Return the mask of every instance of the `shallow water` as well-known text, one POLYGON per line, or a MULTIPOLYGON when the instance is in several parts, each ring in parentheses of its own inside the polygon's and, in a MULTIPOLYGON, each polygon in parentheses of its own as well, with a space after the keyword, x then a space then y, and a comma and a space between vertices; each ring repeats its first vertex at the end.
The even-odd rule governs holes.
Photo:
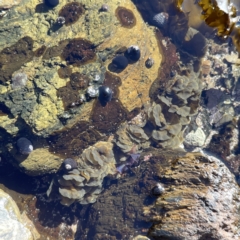
MULTIPOLYGON (((203 21, 201 1, 186 0, 178 6, 175 1, 152 0, 112 1, 106 5, 102 0, 62 1, 54 7, 35 0, 21 0, 15 5, 0 3, 0 187, 12 197, 17 204, 21 213, 26 213, 38 233, 34 235, 34 239, 132 239, 138 235, 158 240, 158 236, 151 234, 158 221, 156 215, 160 218, 166 214, 167 210, 163 208, 157 213, 147 213, 147 209, 158 201, 159 196, 153 196, 152 189, 158 182, 170 192, 176 182, 165 177, 165 173, 177 169, 178 160, 187 152, 204 150, 219 157, 234 175, 239 180, 239 117, 239 104, 238 91, 240 75, 238 53, 238 25, 224 36, 219 36, 219 25, 210 28, 208 20, 203 21), (65 170, 63 160, 71 157, 79 164, 75 173, 65 170), (110 87, 111 95, 101 95, 99 102, 98 90, 100 86, 110 87), (21 136, 29 139, 25 143, 34 146, 18 146, 17 141, 21 136), (197 129, 201 129, 200 133, 194 135, 197 129)), ((170 204, 177 203, 184 198, 173 195, 164 200, 170 204)), ((224 14, 229 19, 230 12, 224 14)), ((190 179, 196 184, 197 179, 190 179)), ((226 31, 230 26, 224 25, 226 31)), ((229 22, 236 21, 231 18, 229 22)))

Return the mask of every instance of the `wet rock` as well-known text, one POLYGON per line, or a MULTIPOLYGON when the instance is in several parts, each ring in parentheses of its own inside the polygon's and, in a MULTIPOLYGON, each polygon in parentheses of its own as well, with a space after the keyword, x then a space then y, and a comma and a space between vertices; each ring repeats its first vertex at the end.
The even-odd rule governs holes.
MULTIPOLYGON (((115 24, 116 20, 115 11, 118 6, 116 1, 110 2, 108 14, 99 11, 99 7, 106 2, 95 1, 90 3, 85 0, 80 3, 87 9, 96 6, 91 13, 82 10, 81 16, 74 15, 80 8, 78 3, 67 4, 70 8, 74 6, 75 11, 71 10, 68 16, 74 24, 67 30, 65 25, 54 29, 60 8, 67 10, 67 6, 57 6, 46 12, 47 7, 43 4, 36 5, 29 3, 17 6, 14 12, 1 20, 4 26, 0 38, 1 64, 2 68, 0 72, 1 80, 0 89, 1 95, 0 100, 12 113, 15 117, 19 116, 31 127, 36 134, 43 136, 48 136, 58 129, 63 128, 62 116, 68 116, 68 120, 78 121, 80 119, 89 120, 90 112, 93 105, 92 101, 79 104, 76 98, 68 104, 77 103, 79 108, 69 111, 57 93, 60 88, 68 86, 69 74, 75 71, 91 79, 90 72, 96 72, 104 76, 107 67, 114 56, 113 53, 122 46, 131 46, 137 42, 143 57, 147 53, 156 59, 153 67, 142 75, 141 71, 134 71, 141 66, 128 66, 130 71, 119 75, 124 81, 117 97, 125 108, 130 111, 142 106, 142 102, 149 99, 148 90, 157 75, 161 60, 161 56, 153 30, 147 27, 131 1, 124 2, 121 7, 132 13, 136 21, 130 32, 115 24), (20 71, 26 73, 28 77, 26 89, 16 93, 12 93, 9 84, 13 74, 20 71), (98 56, 102 53, 106 56, 102 67, 98 60, 98 56), (74 65, 81 65, 80 69, 74 69, 74 65), (142 95, 140 99, 138 96, 140 91, 142 95), (18 19, 13 23, 12 18, 18 19), (65 67, 69 63, 71 68, 65 67), (66 78, 59 80, 59 76, 66 78), (33 17, 32 12, 37 12, 33 17), (126 94, 129 90, 130 95, 126 94), (151 44, 145 44, 151 41, 151 44)), ((77 96, 75 92, 70 89, 62 94, 69 97, 77 96)), ((138 65, 144 66, 145 59, 139 59, 138 65)), ((124 12, 126 20, 131 22, 124 12)), ((84 88, 79 89, 83 95, 84 88)))
POLYGON ((6 1, 4 0, 0 2, 0 8, 3 9, 8 9, 21 3, 21 0, 12 0, 6 1))
POLYGON ((62 156, 63 160, 67 156, 70 158, 74 158, 79 156, 84 149, 94 144, 102 138, 101 134, 88 123, 84 121, 80 121, 70 126, 72 127, 66 127, 61 130, 62 131, 57 131, 53 134, 49 136, 48 141, 50 146, 49 151, 53 153, 57 153, 58 155, 62 156))
POLYGON ((159 151, 151 149, 152 156, 150 162, 143 162, 140 168, 136 169, 132 175, 127 175, 127 181, 123 177, 113 184, 99 197, 97 202, 92 206, 82 211, 86 211, 90 214, 88 222, 84 226, 82 219, 78 224, 77 236, 80 238, 85 234, 92 239, 100 239, 107 234, 109 237, 114 236, 120 239, 124 237, 130 239, 139 234, 139 231, 154 239, 162 238, 175 239, 199 239, 209 236, 216 239, 238 239, 239 235, 238 224, 239 190, 234 177, 220 160, 212 157, 205 157, 197 153, 191 153, 185 154, 180 151, 159 151), (156 178, 159 183, 164 185, 165 191, 162 195, 153 198, 148 195, 153 187, 156 183, 156 178), (92 231, 88 231, 85 226, 90 227, 92 231))
MULTIPOLYGON (((19 154, 19 153, 16 148, 11 148, 13 149, 9 149, 10 153, 14 158, 14 160, 11 160, 12 164, 20 169, 20 170, 28 175, 33 176, 37 176, 56 172, 59 168, 61 165, 63 161, 63 159, 49 152, 50 151, 46 148, 37 148, 32 151, 29 155, 25 155, 19 154)), ((45 144, 47 143, 43 143, 41 144, 45 144)))
POLYGON ((20 69, 21 65, 30 61, 33 59, 33 39, 30 37, 26 36, 18 40, 18 42, 9 47, 7 47, 1 50, 0 54, 1 58, 0 63, 1 68, 0 71, 0 79, 1 77, 0 83, 4 83, 10 80, 11 77, 14 72, 20 69), (17 51, 20 54, 16 54, 17 51))
POLYGON ((227 124, 224 126, 222 126, 219 132, 219 133, 213 135, 209 144, 206 149, 211 152, 224 159, 231 154, 230 141, 232 139, 233 135, 234 125, 230 123, 231 124, 227 124))
POLYGON ((64 49, 61 55, 62 59, 64 60, 69 64, 78 66, 82 64, 86 64, 87 62, 92 61, 95 59, 95 49, 94 44, 87 40, 79 38, 77 38, 69 41, 69 42, 64 49))
POLYGON ((62 67, 58 69, 58 73, 59 77, 65 79, 63 78, 67 78, 71 76, 72 70, 71 68, 64 66, 62 66, 62 67))
POLYGON ((137 236, 132 239, 133 240, 150 240, 148 237, 140 235, 137 236))
POLYGON ((203 94, 204 98, 206 104, 209 109, 210 109, 217 106, 220 102, 222 102, 227 99, 227 95, 226 92, 219 90, 221 89, 216 89, 210 88, 212 89, 209 89, 205 91, 203 91, 202 96, 203 94))
POLYGON ((238 239, 239 235, 239 231, 234 223, 237 219, 237 209, 239 205, 239 201, 234 197, 239 195, 239 191, 234 177, 220 160, 212 157, 204 157, 199 154, 187 154, 186 157, 180 158, 176 163, 173 170, 166 171, 163 177, 164 181, 170 184, 163 197, 159 197, 154 205, 145 209, 146 215, 150 215, 153 222, 155 221, 148 235, 154 238, 159 238, 193 239, 200 239, 205 237, 219 239, 238 239), (162 210, 166 211, 164 215, 159 215, 162 210), (152 216, 151 213, 156 212, 152 216), (196 227, 199 230, 196 232, 196 227), (173 223, 172 218, 175 219, 173 223), (226 206, 226 200, 228 203, 226 206), (161 224, 158 223, 160 220, 161 224), (182 187, 184 183, 184 188, 182 187))
POLYGON ((91 116, 92 124, 98 131, 105 134, 115 132, 119 126, 127 117, 127 112, 125 108, 123 107, 122 103, 115 98, 115 94, 110 102, 108 102, 107 106, 102 106, 102 105, 99 100, 96 103, 93 108, 91 116))
POLYGON ((27 240, 31 240, 35 239, 32 234, 31 232, 33 229, 32 230, 27 228, 26 224, 26 220, 20 212, 18 207, 12 198, 2 190, 0 189, 0 223, 1 227, 0 236, 1 239, 8 239, 15 240, 19 239, 19 235, 20 237, 27 240))

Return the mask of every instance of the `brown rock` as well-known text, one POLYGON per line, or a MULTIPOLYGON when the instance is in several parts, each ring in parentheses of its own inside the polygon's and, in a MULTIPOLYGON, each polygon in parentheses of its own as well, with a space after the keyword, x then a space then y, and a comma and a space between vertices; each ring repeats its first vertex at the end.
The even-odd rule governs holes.
POLYGON ((87 210, 89 215, 88 219, 78 223, 78 231, 76 236, 80 239, 86 234, 89 239, 104 239, 107 235, 109 239, 132 239, 139 234, 156 239, 182 239, 186 240, 213 239, 222 239, 226 240, 239 239, 239 231, 237 227, 239 223, 238 211, 239 205, 239 191, 234 177, 227 168, 220 160, 210 157, 205 157, 198 153, 189 153, 184 156, 184 153, 178 150, 174 151, 159 151, 154 150, 150 151, 153 155, 149 162, 142 162, 139 168, 132 169, 132 174, 123 176, 117 181, 104 191, 95 204, 88 208, 83 208, 81 214, 87 210), (157 199, 151 195, 151 190, 157 183, 159 183, 165 188, 165 192, 157 199), (84 226, 91 230, 89 232, 84 226))
POLYGON ((221 161, 212 157, 205 158, 199 154, 189 154, 178 160, 171 170, 166 171, 163 177, 164 181, 170 183, 170 186, 162 197, 158 198, 156 202, 148 211, 156 213, 150 218, 155 223, 150 231, 150 236, 165 239, 168 235, 169 239, 183 239, 187 240, 208 239, 239 239, 239 231, 236 226, 239 219, 237 211, 239 204, 239 190, 234 177, 221 161), (166 214, 159 214, 164 211, 166 214))

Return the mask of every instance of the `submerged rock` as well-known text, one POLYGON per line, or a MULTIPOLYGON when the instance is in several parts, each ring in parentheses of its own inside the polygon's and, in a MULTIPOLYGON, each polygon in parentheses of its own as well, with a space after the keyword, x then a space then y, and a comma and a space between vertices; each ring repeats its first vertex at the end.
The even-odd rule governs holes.
POLYGON ((200 154, 187 154, 186 156, 178 159, 172 170, 166 171, 163 175, 164 182, 169 183, 169 187, 162 197, 158 198, 155 204, 144 210, 147 212, 155 212, 149 217, 154 223, 148 235, 155 238, 162 238, 196 240, 205 238, 210 239, 239 239, 240 232, 237 227, 239 223, 239 219, 237 211, 239 207, 239 190, 234 177, 222 162, 218 159, 206 156, 204 157, 200 154), (164 210, 166 214, 162 215, 160 213, 164 210))
MULTIPOLYGON (((147 162, 142 162, 138 169, 132 169, 133 173, 119 179, 103 192, 96 203, 88 208, 89 218, 79 221, 78 226, 77 236, 80 240, 86 233, 88 239, 97 239, 105 236, 112 237, 119 239, 132 239, 141 232, 141 234, 152 239, 184 239, 188 240, 211 239, 223 239, 230 240, 239 238, 240 231, 237 227, 239 223, 238 210, 240 204, 239 197, 239 189, 234 177, 220 160, 194 153, 185 153, 179 150, 171 151, 149 149, 149 152, 142 153, 142 158, 145 154, 152 153, 151 159, 147 162), (155 197, 151 196, 151 191, 157 184, 161 184, 165 190, 155 197)), ((82 208, 83 213, 87 210, 82 208)))
MULTIPOLYGON (((148 91, 152 82, 156 79, 162 58, 154 31, 148 27, 131 1, 122 2, 120 8, 117 0, 108 3, 108 12, 98 12, 101 5, 106 10, 106 2, 95 0, 91 2, 84 0, 79 3, 75 1, 68 3, 56 0, 44 0, 40 3, 32 4, 31 0, 27 0, 18 5, 1 19, 3 27, 0 39, 0 77, 0 101, 14 117, 25 121, 35 134, 46 137, 65 126, 62 121, 62 115, 69 115, 67 121, 89 120, 93 104, 91 100, 79 104, 77 97, 81 94, 85 94, 85 90, 75 85, 63 91, 61 95, 58 94, 61 89, 72 83, 71 76, 68 82, 69 72, 77 70, 82 75, 91 78, 91 73, 96 72, 104 76, 107 68, 114 57, 118 55, 116 51, 123 46, 130 46, 137 43, 141 52, 141 56, 150 55, 155 59, 155 65, 150 69, 143 68, 143 71, 138 71, 144 64, 145 59, 140 58, 136 65, 128 66, 129 72, 123 71, 119 76, 123 81, 116 97, 117 102, 129 111, 142 106, 142 102, 137 93, 142 92, 142 101, 149 100, 148 91), (28 81, 24 78, 21 86, 26 83, 25 87, 19 88, 13 91, 11 87, 11 78, 20 72, 26 74, 28 81), (71 103, 78 108, 65 112, 66 108, 64 101, 73 98, 72 102, 67 102, 68 108, 71 103), (122 20, 123 27, 116 23, 118 16, 122 20), (52 2, 51 10, 45 3, 52 2), (125 22, 131 29, 123 28, 125 22), (100 62, 99 55, 103 56, 104 61, 100 62), (88 10, 96 6, 90 14, 88 10), (73 70, 76 65, 80 65, 78 69, 73 70), (129 96, 125 93, 128 91, 132 92, 129 96), (61 71, 63 78, 58 78, 61 71), (114 13, 118 7, 117 17, 114 13), (14 23, 13 18, 18 20, 14 23)), ((20 0, 0 3, 3 8, 8 8, 8 5, 18 4, 20 0)), ((1 125, 5 128, 4 121, 0 118, 1 125)), ((95 90, 91 96, 97 97, 95 90)))

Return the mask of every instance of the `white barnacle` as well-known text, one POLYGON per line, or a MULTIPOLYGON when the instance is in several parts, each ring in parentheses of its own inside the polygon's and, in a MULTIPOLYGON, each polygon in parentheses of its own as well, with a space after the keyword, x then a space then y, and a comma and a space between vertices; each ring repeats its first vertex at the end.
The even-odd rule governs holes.
POLYGON ((12 83, 11 85, 13 89, 18 89, 24 87, 26 85, 28 78, 26 74, 21 72, 17 73, 12 77, 12 83))

